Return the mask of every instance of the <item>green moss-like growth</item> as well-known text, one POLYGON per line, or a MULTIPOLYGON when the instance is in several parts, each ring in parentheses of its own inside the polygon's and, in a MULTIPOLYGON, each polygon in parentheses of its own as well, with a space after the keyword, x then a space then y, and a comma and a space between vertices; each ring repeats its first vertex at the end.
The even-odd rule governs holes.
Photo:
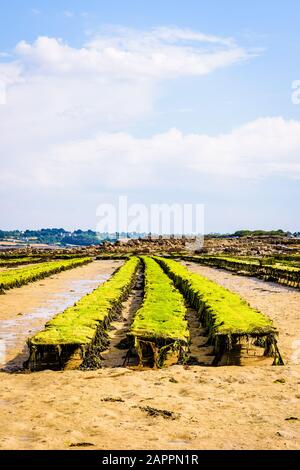
POLYGON ((128 259, 130 258, 130 254, 119 254, 111 253, 113 254, 108 253, 107 254, 97 255, 95 259, 98 260, 121 260, 128 259))
POLYGON ((31 360, 35 361, 37 353, 43 354, 43 353, 55 350, 59 356, 68 351, 72 351, 80 347, 84 356, 85 352, 96 342, 101 340, 101 336, 105 335, 105 331, 112 317, 119 308, 121 303, 129 293, 139 261, 135 256, 129 260, 120 268, 115 273, 111 278, 91 293, 85 296, 74 305, 63 312, 57 315, 45 325, 45 329, 38 333, 28 340, 28 344, 31 352, 31 360))
POLYGON ((3 267, 12 267, 21 265, 32 264, 42 261, 42 258, 40 257, 33 257, 27 256, 29 257, 20 257, 9 259, 10 258, 4 259, 0 259, 0 268, 3 267))
POLYGON ((143 362, 145 350, 152 351, 154 365, 161 367, 169 354, 178 352, 178 359, 183 356, 184 350, 188 345, 189 335, 187 324, 185 319, 186 309, 183 297, 157 263, 152 259, 148 257, 141 257, 145 267, 145 294, 142 306, 137 312, 131 327, 129 335, 135 337, 135 345, 140 357, 140 361, 143 362))
POLYGON ((216 349, 223 348, 230 349, 235 340, 240 337, 263 337, 268 338, 268 349, 274 345, 275 350, 277 347, 274 342, 277 331, 271 320, 262 313, 252 307, 238 295, 230 291, 210 280, 202 276, 190 272, 187 268, 175 261, 161 258, 155 258, 187 298, 190 304, 199 311, 201 320, 204 325, 209 328, 210 339, 215 345, 216 349))
POLYGON ((249 335, 253 333, 266 332, 275 332, 272 321, 260 312, 252 308, 242 299, 236 294, 200 275, 191 273, 187 268, 172 260, 168 260, 158 259, 158 260, 172 277, 187 283, 190 297, 198 298, 200 303, 212 310, 211 316, 213 317, 213 321, 215 332, 222 334, 232 333, 249 335))
POLYGON ((56 273, 83 265, 92 261, 90 257, 84 258, 75 258, 68 260, 54 261, 42 263, 32 266, 27 266, 0 272, 0 292, 11 288, 18 287, 26 284, 46 277, 56 273))
POLYGON ((181 258, 185 260, 197 262, 206 265, 224 269, 241 274, 253 276, 269 281, 275 282, 297 288, 300 288, 300 268, 292 265, 279 263, 272 259, 268 258, 265 259, 261 258, 235 258, 224 256, 212 256, 204 255, 202 256, 185 256, 181 258))

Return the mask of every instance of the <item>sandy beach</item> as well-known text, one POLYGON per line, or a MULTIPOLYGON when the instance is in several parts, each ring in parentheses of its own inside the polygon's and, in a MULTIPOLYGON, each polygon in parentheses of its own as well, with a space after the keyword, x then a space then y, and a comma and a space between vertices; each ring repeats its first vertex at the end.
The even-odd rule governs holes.
POLYGON ((123 261, 111 261, 101 260, 53 275, 44 279, 26 285, 19 288, 12 289, 0 296, 0 340, 5 351, 5 358, 0 360, 0 367, 11 369, 19 368, 29 355, 26 343, 27 338, 43 328, 46 322, 56 314, 73 304, 83 296, 107 280, 118 266, 122 265, 123 261))
MULTIPOLYGON (((300 449, 300 375, 299 356, 294 346, 299 336, 299 307, 300 293, 292 289, 210 268, 193 265, 191 269, 207 276, 240 293, 254 306, 261 309, 274 320, 280 330, 279 345, 287 365, 283 367, 264 365, 207 367, 203 366, 175 366, 160 370, 134 370, 122 367, 107 367, 94 371, 52 371, 11 373, 1 372, 0 391, 1 414, 0 449, 199 449, 300 449)), ((64 273, 42 283, 47 285, 46 290, 57 289, 63 279, 78 275, 81 279, 84 269, 89 279, 93 271, 96 277, 102 272, 112 271, 117 264, 87 266, 64 273)), ((12 315, 14 301, 19 311, 27 310, 26 297, 19 297, 21 289, 34 292, 36 288, 34 284, 12 291, 0 298, 1 312, 12 315), (4 298, 7 303, 3 308, 4 298)), ((37 291, 35 296, 29 295, 32 308, 42 300, 44 287, 40 287, 40 296, 37 291)))

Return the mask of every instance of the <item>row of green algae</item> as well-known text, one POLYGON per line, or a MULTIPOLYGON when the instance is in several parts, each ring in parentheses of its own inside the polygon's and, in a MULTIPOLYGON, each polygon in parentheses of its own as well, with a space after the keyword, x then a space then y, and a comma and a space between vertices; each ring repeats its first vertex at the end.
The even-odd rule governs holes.
POLYGON ((98 331, 98 327, 102 325, 106 327, 110 316, 113 310, 118 307, 130 290, 139 262, 138 258, 133 257, 117 270, 110 279, 90 293, 81 298, 74 306, 68 308, 63 312, 58 314, 45 325, 45 329, 38 333, 28 340, 29 348, 44 346, 61 346, 70 345, 79 347, 88 345, 93 342, 98 331))
POLYGON ((27 284, 65 270, 74 268, 85 264, 91 261, 90 256, 85 258, 75 258, 67 260, 63 260, 44 262, 31 266, 25 266, 17 268, 5 270, 0 272, 0 291, 4 291, 9 289, 27 284))
POLYGON ((158 264, 151 257, 143 256, 141 258, 145 268, 145 282, 144 297, 142 305, 136 313, 132 324, 129 333, 134 339, 134 344, 142 363, 142 344, 150 344, 154 354, 154 361, 156 366, 161 367, 169 352, 178 353, 176 361, 183 357, 187 350, 190 336, 188 328, 188 324, 185 318, 187 311, 184 298, 180 292, 175 287, 173 283, 158 264))

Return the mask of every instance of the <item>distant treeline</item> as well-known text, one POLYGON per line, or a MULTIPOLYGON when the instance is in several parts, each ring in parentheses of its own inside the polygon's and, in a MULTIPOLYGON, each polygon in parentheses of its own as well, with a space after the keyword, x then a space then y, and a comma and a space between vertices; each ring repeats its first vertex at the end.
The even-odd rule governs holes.
MULTIPOLYGON (((0 230, 0 241, 7 240, 11 240, 18 241, 23 244, 33 244, 33 243, 64 246, 68 245, 83 246, 99 245, 106 241, 115 242, 119 239, 126 238, 134 239, 151 237, 151 234, 131 232, 127 233, 123 232, 114 234, 104 233, 99 234, 92 230, 88 230, 84 231, 79 229, 74 231, 67 231, 62 228, 44 228, 39 230, 29 230, 21 231, 17 230, 7 231, 0 230)), ((221 238, 225 237, 229 238, 267 236, 277 237, 288 236, 300 237, 300 232, 291 233, 280 230, 265 231, 263 230, 239 230, 232 234, 226 234, 216 233, 207 235, 210 237, 221 238)))
POLYGON ((215 233, 217 234, 211 234, 209 235, 215 237, 219 237, 221 238, 225 236, 226 237, 264 237, 262 236, 269 237, 282 237, 286 236, 293 237, 298 237, 300 236, 300 232, 287 232, 280 229, 278 230, 273 230, 269 231, 263 230, 240 230, 233 233, 223 234, 215 233))
POLYGON ((125 238, 125 236, 129 238, 138 238, 145 235, 144 234, 130 233, 126 233, 116 234, 113 236, 107 233, 98 234, 94 231, 90 230, 84 231, 79 229, 74 231, 67 231, 62 228, 45 228, 38 230, 32 230, 18 231, 20 230, 6 231, 0 230, 0 240, 14 240, 30 244, 34 243, 56 245, 69 245, 84 246, 97 245, 101 244, 105 241, 115 241, 119 238, 125 238))
POLYGON ((292 235, 287 232, 282 231, 284 230, 278 229, 280 230, 263 231, 265 230, 252 230, 254 231, 248 230, 240 230, 235 232, 234 235, 235 236, 241 237, 248 236, 285 236, 292 235))

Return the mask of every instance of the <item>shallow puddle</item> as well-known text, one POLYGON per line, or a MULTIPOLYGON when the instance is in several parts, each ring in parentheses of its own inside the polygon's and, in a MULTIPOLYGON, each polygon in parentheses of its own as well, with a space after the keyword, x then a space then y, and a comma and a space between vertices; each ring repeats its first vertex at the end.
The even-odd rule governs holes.
POLYGON ((72 305, 85 295, 92 291, 108 279, 111 274, 99 274, 96 279, 87 279, 73 280, 69 281, 64 292, 54 293, 43 305, 26 312, 22 313, 11 319, 0 320, 0 367, 7 371, 12 371, 21 368, 24 361, 28 356, 28 349, 26 343, 27 338, 43 328, 45 323, 54 316, 72 305))

